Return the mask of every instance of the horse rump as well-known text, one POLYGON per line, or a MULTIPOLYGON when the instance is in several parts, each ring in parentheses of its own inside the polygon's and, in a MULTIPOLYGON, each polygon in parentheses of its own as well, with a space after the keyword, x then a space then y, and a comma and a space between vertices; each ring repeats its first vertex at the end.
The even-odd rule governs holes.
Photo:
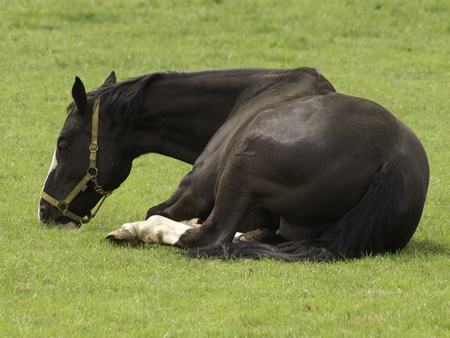
MULTIPOLYGON (((392 166, 384 162, 371 181, 366 192, 357 205, 349 210, 335 223, 331 225, 317 238, 312 241, 301 240, 285 242, 273 245, 254 241, 234 241, 230 243, 219 243, 204 247, 190 249, 187 254, 190 257, 219 257, 224 259, 237 258, 246 258, 253 259, 270 258, 288 261, 321 261, 328 262, 345 259, 359 258, 365 255, 376 254, 399 250, 408 242, 419 221, 406 225, 407 231, 399 237, 398 242, 403 244, 385 246, 384 240, 390 237, 392 233, 398 232, 396 228, 400 219, 399 210, 401 199, 404 195, 404 183, 401 176, 392 166)), ((401 223, 400 228, 406 226, 401 223)))

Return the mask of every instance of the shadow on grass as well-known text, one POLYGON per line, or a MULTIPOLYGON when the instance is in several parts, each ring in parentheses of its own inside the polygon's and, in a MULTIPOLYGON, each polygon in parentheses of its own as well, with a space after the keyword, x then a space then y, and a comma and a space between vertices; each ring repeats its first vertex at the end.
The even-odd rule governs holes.
POLYGON ((450 256, 450 243, 443 243, 428 239, 412 239, 404 250, 405 254, 424 254, 439 255, 450 256))

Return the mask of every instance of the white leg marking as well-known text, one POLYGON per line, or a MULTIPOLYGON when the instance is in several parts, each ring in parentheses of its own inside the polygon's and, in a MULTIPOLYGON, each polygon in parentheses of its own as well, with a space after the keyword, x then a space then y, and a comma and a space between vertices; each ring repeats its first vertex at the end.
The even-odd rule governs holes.
MULTIPOLYGON (((140 241, 145 243, 152 244, 156 243, 159 244, 174 245, 178 242, 180 238, 187 230, 201 226, 196 218, 187 221, 177 222, 162 216, 155 215, 144 221, 127 223, 107 235, 106 238, 120 240, 124 240, 128 242, 140 241)), ((234 235, 236 239, 243 234, 238 232, 234 235)))
POLYGON ((198 218, 191 218, 193 219, 181 221, 180 223, 182 223, 188 225, 192 227, 199 227, 201 226, 200 219, 198 218))
POLYGON ((161 243, 169 245, 173 245, 180 240, 179 239, 187 230, 191 229, 191 226, 183 224, 161 216, 156 215, 151 217, 146 221, 146 225, 144 227, 140 227, 140 238, 147 242, 161 243))
POLYGON ((155 215, 144 221, 124 224, 122 227, 107 236, 107 237, 121 230, 126 230, 136 237, 137 237, 144 242, 149 244, 156 243, 170 245, 174 245, 178 242, 180 237, 188 230, 192 228, 191 226, 171 220, 162 216, 155 215))

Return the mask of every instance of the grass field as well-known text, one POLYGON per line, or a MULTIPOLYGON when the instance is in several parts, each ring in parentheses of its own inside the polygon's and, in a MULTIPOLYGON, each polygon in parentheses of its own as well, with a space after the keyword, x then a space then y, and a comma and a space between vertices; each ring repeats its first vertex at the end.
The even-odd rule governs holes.
POLYGON ((312 336, 335 337, 450 337, 450 237, 449 228, 450 108, 450 4, 448 0, 298 1, 189 0, 129 1, 65 0, 2 0, 0 15, 0 243, 0 337, 234 337, 291 337, 312 336), (138 249, 114 247, 102 239, 105 234, 125 222, 142 219, 147 209, 168 197, 188 169, 188 165, 157 155, 147 155, 136 160, 131 176, 106 202, 96 219, 78 230, 65 231, 41 225, 37 220, 38 195, 49 168, 56 138, 64 120, 74 76, 79 75, 90 89, 97 87, 114 68, 120 80, 156 71, 240 67, 288 67, 315 66, 343 93, 367 98, 382 104, 412 128, 423 142, 430 160, 431 176, 429 194, 421 223, 411 242, 401 253, 333 264, 289 263, 270 260, 187 260, 176 248, 151 246, 138 249))

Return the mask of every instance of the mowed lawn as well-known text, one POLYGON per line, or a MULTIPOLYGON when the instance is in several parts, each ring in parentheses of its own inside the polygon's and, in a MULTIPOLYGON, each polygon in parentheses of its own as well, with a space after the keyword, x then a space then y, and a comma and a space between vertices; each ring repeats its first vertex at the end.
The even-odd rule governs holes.
POLYGON ((83 0, 18 0, 1 2, 0 19, 0 337, 315 337, 450 337, 450 175, 450 4, 448 0, 298 1, 191 0, 111 1, 83 0), (167 199, 190 168, 187 164, 153 154, 136 159, 131 176, 107 201, 97 217, 79 230, 66 231, 41 225, 36 218, 39 193, 48 171, 57 136, 66 116, 65 109, 71 100, 70 92, 75 75, 80 76, 90 90, 99 86, 113 69, 121 80, 147 73, 170 70, 184 71, 211 68, 254 67, 290 68, 310 65, 320 70, 340 92, 373 100, 384 106, 412 128, 423 142, 430 160, 431 178, 427 202, 419 228, 408 246, 400 253, 331 264, 289 263, 271 260, 188 260, 176 248, 157 246, 138 248, 116 247, 103 240, 104 235, 125 222, 143 219, 148 208, 167 199))

